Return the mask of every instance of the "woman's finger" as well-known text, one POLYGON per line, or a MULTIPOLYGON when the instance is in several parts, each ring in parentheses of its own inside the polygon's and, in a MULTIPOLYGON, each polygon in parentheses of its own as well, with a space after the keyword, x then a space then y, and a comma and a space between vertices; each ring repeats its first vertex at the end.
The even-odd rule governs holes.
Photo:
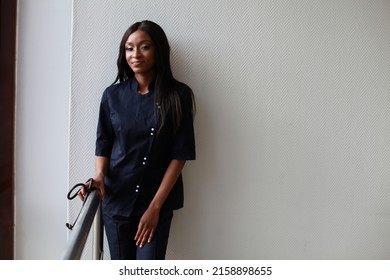
POLYGON ((150 232, 148 239, 148 243, 150 243, 153 239, 155 231, 155 228, 153 228, 150 232))
POLYGON ((85 188, 83 187, 81 187, 78 193, 78 195, 82 201, 84 201, 86 194, 85 188))
POLYGON ((154 230, 153 228, 151 229, 142 225, 141 224, 135 236, 136 246, 137 246, 141 248, 148 242, 149 244, 151 241, 153 236, 154 230))

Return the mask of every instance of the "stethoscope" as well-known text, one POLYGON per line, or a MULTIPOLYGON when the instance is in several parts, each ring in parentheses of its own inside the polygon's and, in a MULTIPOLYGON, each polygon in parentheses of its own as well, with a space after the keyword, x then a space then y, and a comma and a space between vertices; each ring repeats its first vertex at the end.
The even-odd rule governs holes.
POLYGON ((83 202, 82 206, 73 224, 67 223, 66 222, 66 227, 70 230, 72 230, 76 223, 85 204, 87 200, 90 193, 95 189, 93 186, 93 179, 91 178, 87 180, 86 183, 79 183, 73 186, 70 190, 67 195, 68 200, 72 200, 77 197, 82 187, 83 188, 87 189, 86 195, 83 202), (77 189, 77 193, 76 191, 73 195, 72 193, 77 189), (88 187, 89 184, 89 189, 88 187))

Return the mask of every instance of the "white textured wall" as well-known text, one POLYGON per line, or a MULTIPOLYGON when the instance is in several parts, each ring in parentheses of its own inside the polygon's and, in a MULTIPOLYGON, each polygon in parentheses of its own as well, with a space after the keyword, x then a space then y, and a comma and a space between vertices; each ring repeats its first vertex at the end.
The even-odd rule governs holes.
MULTIPOLYGON (((197 159, 185 167, 185 208, 176 213, 172 227, 168 258, 177 259, 390 259, 390 128, 390 1, 368 0, 318 0, 174 1, 74 0, 70 122, 69 182, 74 184, 94 174, 94 144, 98 106, 102 92, 115 78, 118 45, 123 33, 132 22, 144 19, 156 20, 165 30, 171 43, 173 69, 176 77, 190 85, 196 96, 198 108, 196 121, 197 159)), ((73 204, 69 209, 72 216, 79 210, 73 204)))
POLYGON ((68 187, 69 100, 71 33, 71 22, 72 0, 19 0, 18 24, 16 125, 15 174, 15 259, 58 259, 61 255, 67 240, 65 224, 67 220, 67 210, 66 191, 68 187))

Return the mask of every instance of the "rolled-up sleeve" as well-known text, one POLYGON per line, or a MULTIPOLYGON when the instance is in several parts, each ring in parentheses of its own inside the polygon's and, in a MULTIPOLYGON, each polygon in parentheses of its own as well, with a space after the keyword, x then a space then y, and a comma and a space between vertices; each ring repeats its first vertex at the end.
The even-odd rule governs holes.
POLYGON ((101 101, 98 120, 96 144, 95 155, 98 156, 110 157, 114 139, 114 134, 111 122, 109 105, 108 103, 107 90, 103 93, 101 101))

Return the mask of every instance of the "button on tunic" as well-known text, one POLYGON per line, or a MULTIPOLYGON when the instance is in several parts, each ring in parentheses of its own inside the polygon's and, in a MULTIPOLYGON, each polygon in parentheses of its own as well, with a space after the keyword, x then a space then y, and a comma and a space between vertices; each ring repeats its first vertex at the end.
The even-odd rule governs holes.
MULTIPOLYGON (((103 211, 110 216, 118 215, 122 216, 141 215, 146 209, 155 195, 168 166, 172 159, 185 160, 195 160, 195 144, 192 113, 192 101, 189 87, 184 84, 180 83, 179 90, 183 114, 182 124, 174 135, 169 116, 164 127, 159 132, 158 111, 160 107, 155 101, 153 83, 149 87, 149 93, 143 95, 138 93, 138 85, 135 78, 131 78, 123 82, 110 86, 104 92, 101 100, 98 123, 95 155, 109 158, 109 164, 107 173, 105 177, 105 186, 106 196, 102 203, 103 211)), ((164 204, 163 208, 174 210, 183 207, 183 181, 180 175, 164 204)))

